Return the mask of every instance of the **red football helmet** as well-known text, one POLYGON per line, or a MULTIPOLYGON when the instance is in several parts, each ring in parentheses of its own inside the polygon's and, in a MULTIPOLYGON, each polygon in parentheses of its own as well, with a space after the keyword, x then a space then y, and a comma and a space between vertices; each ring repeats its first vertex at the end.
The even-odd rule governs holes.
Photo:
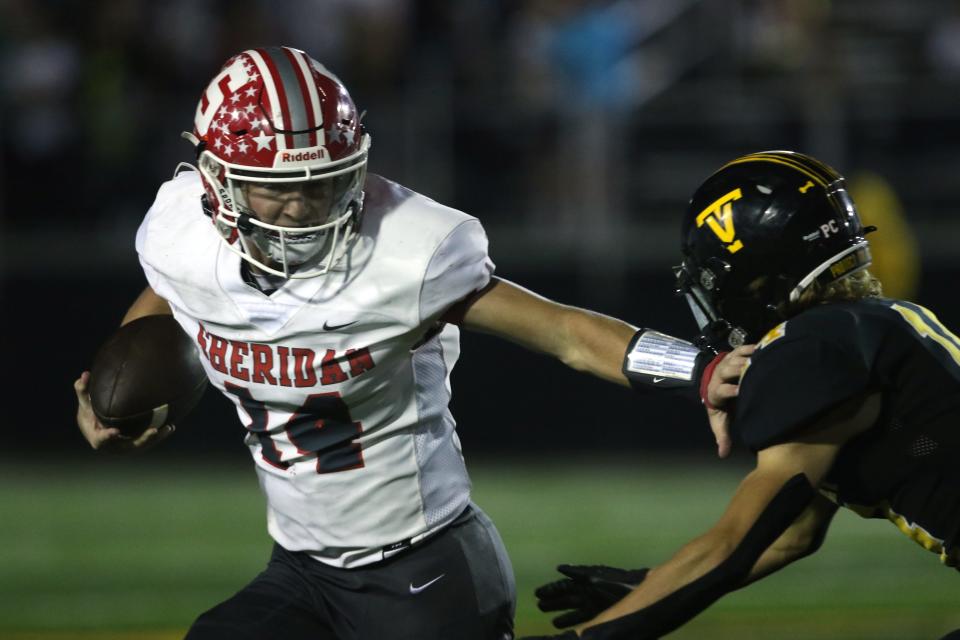
POLYGON ((268 273, 291 278, 304 278, 325 274, 342 257, 358 229, 370 136, 365 133, 357 110, 344 85, 321 64, 299 50, 284 46, 246 50, 230 59, 205 90, 196 111, 193 133, 184 135, 197 146, 199 169, 217 231, 230 249, 268 273), (249 189, 304 190, 323 191, 324 211, 316 212, 305 226, 282 225, 260 220, 248 201, 249 189))

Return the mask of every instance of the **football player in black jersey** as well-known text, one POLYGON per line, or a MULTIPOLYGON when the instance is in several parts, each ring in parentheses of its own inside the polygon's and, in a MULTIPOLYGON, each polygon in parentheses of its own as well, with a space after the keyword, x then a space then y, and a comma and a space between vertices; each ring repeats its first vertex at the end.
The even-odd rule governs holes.
MULTIPOLYGON (((558 638, 659 638, 695 616, 724 594, 763 577, 819 549, 835 511, 842 505, 866 517, 887 519, 949 567, 960 565, 960 341, 931 311, 911 302, 882 298, 880 284, 867 270, 871 262, 868 241, 841 175, 815 158, 792 152, 774 151, 752 154, 731 161, 708 178, 693 195, 682 228, 682 264, 677 270, 678 288, 686 297, 707 341, 723 348, 759 339, 758 348, 742 377, 733 426, 741 441, 757 453, 756 467, 742 482, 716 525, 681 548, 670 560, 649 570, 626 571, 607 567, 560 567, 567 577, 537 590, 542 610, 571 610, 556 620, 559 626, 582 623, 558 638)), ((960 638, 960 629, 944 637, 960 638)))

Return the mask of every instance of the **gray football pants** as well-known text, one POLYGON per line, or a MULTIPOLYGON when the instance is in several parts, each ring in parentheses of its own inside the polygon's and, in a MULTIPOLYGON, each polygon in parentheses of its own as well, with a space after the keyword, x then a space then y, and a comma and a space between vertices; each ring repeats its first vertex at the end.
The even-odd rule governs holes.
POLYGON ((341 569, 324 565, 302 552, 290 552, 276 544, 267 568, 236 595, 199 616, 189 631, 185 640, 510 640, 513 636, 512 628, 516 594, 512 568, 499 535, 490 519, 473 504, 443 531, 385 561, 354 569, 341 569))

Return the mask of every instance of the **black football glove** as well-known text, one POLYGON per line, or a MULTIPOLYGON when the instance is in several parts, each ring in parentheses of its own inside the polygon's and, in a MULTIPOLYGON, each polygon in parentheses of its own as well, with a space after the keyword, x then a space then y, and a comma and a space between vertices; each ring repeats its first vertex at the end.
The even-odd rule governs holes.
POLYGON ((591 619, 620 600, 645 579, 648 568, 628 570, 600 565, 559 565, 556 569, 568 578, 552 582, 537 588, 535 592, 540 610, 546 612, 572 609, 553 619, 554 626, 561 628, 578 624, 591 619))

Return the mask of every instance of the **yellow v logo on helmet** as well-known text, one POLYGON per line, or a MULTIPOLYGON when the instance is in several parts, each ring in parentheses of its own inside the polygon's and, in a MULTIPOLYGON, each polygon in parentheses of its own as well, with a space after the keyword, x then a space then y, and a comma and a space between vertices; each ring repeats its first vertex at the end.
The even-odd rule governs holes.
POLYGON ((698 214, 696 221, 698 229, 705 223, 716 236, 723 242, 730 253, 735 253, 743 247, 742 241, 736 239, 733 219, 732 202, 742 197, 741 189, 737 188, 718 199, 698 214))

